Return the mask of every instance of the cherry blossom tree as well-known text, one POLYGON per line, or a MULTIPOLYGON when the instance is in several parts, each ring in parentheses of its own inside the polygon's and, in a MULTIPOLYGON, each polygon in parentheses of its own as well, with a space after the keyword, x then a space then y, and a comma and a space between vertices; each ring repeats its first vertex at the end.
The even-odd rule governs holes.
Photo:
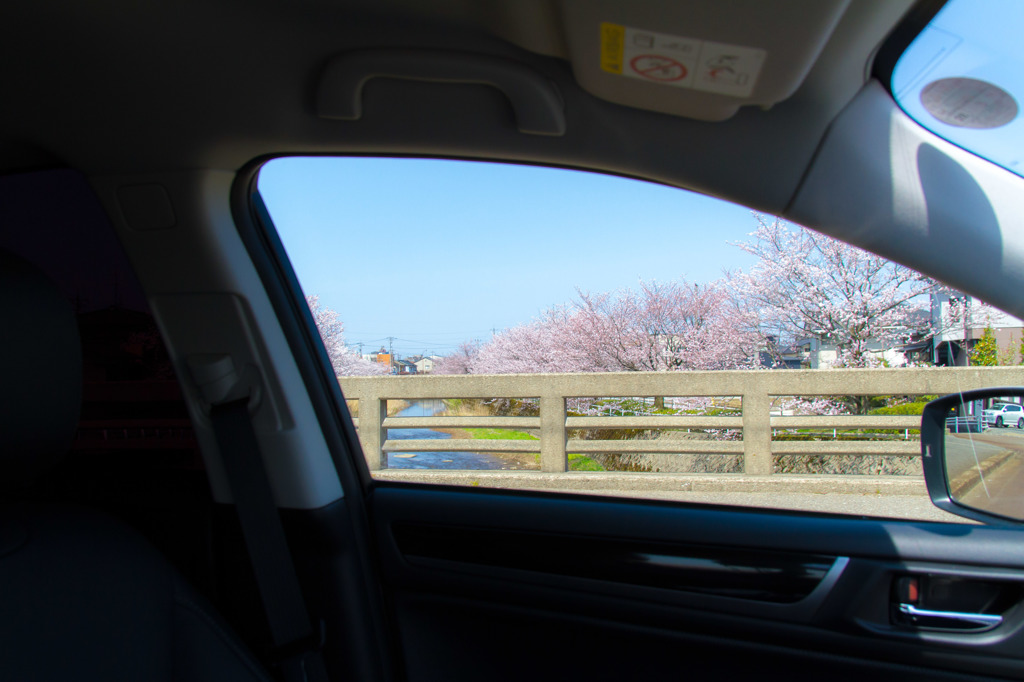
POLYGON ((473 340, 461 344, 455 352, 443 358, 434 364, 433 374, 468 374, 472 373, 471 368, 478 355, 481 345, 479 341, 473 340))
POLYGON ((641 282, 638 290, 624 290, 613 296, 580 293, 577 305, 599 334, 598 343, 610 357, 610 364, 617 370, 636 371, 729 369, 748 364, 755 355, 758 337, 749 329, 755 326, 747 313, 736 306, 721 283, 698 285, 681 280, 666 283, 641 282))
POLYGON ((550 373, 608 371, 605 360, 600 352, 593 348, 593 332, 579 313, 566 306, 550 309, 533 322, 503 330, 481 347, 471 367, 471 373, 480 374, 507 373, 550 373))
POLYGON ((782 220, 755 214, 758 225, 751 241, 736 245, 760 260, 748 273, 738 272, 728 274, 739 306, 748 311, 747 319, 754 319, 763 328, 781 331, 792 338, 813 337, 836 348, 838 361, 833 366, 868 367, 881 365, 878 348, 894 348, 910 340, 931 334, 930 317, 920 304, 922 297, 936 290, 937 283, 915 271, 845 243, 805 229, 793 229, 782 220))
POLYGON ((344 336, 344 327, 337 312, 332 309, 321 304, 317 294, 306 296, 306 301, 312 314, 335 373, 340 376, 387 374, 387 369, 378 363, 365 360, 346 346, 344 336))
POLYGON ((551 308, 535 321, 505 330, 481 347, 469 365, 469 373, 534 373, 722 369, 743 366, 755 355, 757 336, 746 330, 753 326, 719 284, 695 285, 682 280, 668 283, 642 282, 638 288, 598 294, 578 292, 578 299, 569 304, 551 308))

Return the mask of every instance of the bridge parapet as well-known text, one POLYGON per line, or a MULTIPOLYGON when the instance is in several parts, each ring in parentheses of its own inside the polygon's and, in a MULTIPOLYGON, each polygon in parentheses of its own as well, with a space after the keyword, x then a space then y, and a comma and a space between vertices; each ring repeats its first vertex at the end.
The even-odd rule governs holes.
POLYGON ((387 469, 387 452, 417 452, 446 451, 539 453, 542 472, 559 473, 568 471, 567 453, 661 453, 742 455, 742 473, 754 476, 772 476, 774 455, 920 455, 919 443, 913 440, 791 441, 772 437, 781 429, 886 429, 907 430, 919 427, 919 417, 856 415, 817 416, 773 414, 772 405, 781 397, 806 397, 944 394, 996 386, 1024 386, 1024 367, 975 367, 817 370, 746 370, 703 372, 652 372, 502 375, 435 375, 338 378, 345 397, 359 401, 357 424, 364 453, 371 470, 387 469), (670 415, 658 416, 567 416, 567 401, 582 398, 619 398, 628 396, 668 396, 682 398, 739 398, 739 413, 735 416, 670 415), (538 399, 540 416, 387 417, 387 400, 497 399, 538 399), (568 438, 571 431, 581 429, 727 429, 741 432, 739 440, 685 440, 632 441, 568 438), (388 440, 390 428, 499 428, 539 432, 539 440, 388 440))

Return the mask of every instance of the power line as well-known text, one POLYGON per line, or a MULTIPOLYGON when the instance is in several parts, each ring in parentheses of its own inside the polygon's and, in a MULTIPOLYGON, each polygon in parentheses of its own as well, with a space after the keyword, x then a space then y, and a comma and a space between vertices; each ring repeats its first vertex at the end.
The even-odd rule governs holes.
POLYGON ((453 343, 433 342, 411 339, 399 338, 395 339, 404 343, 409 343, 419 345, 449 347, 453 346, 453 343))
MULTIPOLYGON (((414 335, 427 338, 438 337, 471 338, 489 330, 486 329, 478 329, 469 331, 454 331, 434 332, 422 331, 414 332, 414 335)), ((386 333, 374 332, 357 331, 347 327, 345 329, 346 335, 352 337, 359 337, 365 339, 368 337, 378 337, 370 340, 383 340, 389 337, 386 333)))
POLYGON ((388 341, 392 343, 397 342, 408 344, 413 344, 419 346, 427 346, 447 348, 453 348, 457 346, 459 342, 448 342, 428 341, 395 337, 385 337, 378 339, 369 339, 358 342, 352 341, 347 345, 357 345, 360 343, 366 343, 366 344, 378 342, 388 341))

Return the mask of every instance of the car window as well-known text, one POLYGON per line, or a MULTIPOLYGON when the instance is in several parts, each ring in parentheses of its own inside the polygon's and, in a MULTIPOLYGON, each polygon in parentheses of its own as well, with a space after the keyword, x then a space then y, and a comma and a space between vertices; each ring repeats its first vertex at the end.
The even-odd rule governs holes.
POLYGON ((1021 152, 1024 147, 1024 124, 1020 115, 1021 99, 1024 95, 1024 49, 1019 38, 1019 27, 1024 21, 1024 4, 1013 0, 987 0, 981 3, 964 0, 950 0, 905 51, 893 69, 891 87, 896 100, 908 114, 926 128, 952 142, 1019 175, 1024 174, 1021 152))
POLYGON ((1024 322, 906 268, 777 218, 694 193, 632 179, 554 168, 435 159, 351 158, 278 158, 263 166, 257 186, 297 275, 358 428, 368 466, 376 479, 460 485, 540 489, 955 521, 930 505, 920 469, 919 416, 926 400, 982 382, 995 386, 1021 361, 1024 322), (991 365, 979 378, 976 365, 991 365))

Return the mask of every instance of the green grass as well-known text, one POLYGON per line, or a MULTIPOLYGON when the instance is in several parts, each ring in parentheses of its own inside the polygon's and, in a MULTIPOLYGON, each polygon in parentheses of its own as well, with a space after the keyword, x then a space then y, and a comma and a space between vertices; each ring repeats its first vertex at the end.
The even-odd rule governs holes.
MULTIPOLYGON (((913 428, 908 429, 839 429, 836 439, 841 440, 870 440, 872 436, 885 435, 904 436, 908 431, 910 435, 919 436, 921 430, 913 428)), ((920 416, 927 402, 923 401, 915 401, 892 406, 876 408, 870 411, 869 415, 894 416, 920 416)), ((798 429, 789 433, 779 433, 774 436, 774 440, 817 440, 819 436, 828 437, 828 429, 817 428, 819 429, 798 429)))
MULTIPOLYGON (((536 436, 525 432, 507 429, 473 428, 463 429, 474 439, 517 440, 539 440, 536 436)), ((569 467, 570 471, 606 471, 603 467, 592 459, 581 454, 568 454, 569 467)), ((539 454, 534 456, 539 463, 539 454)))
POLYGON ((869 411, 871 415, 899 416, 918 416, 922 414, 927 402, 911 402, 898 405, 878 408, 869 411))
POLYGON ((463 429, 468 432, 473 439, 521 440, 539 440, 536 436, 525 432, 507 429, 475 428, 463 429))
POLYGON ((448 399, 444 399, 443 402, 447 411, 454 412, 458 411, 466 401, 464 399, 454 398, 450 398, 448 399))
POLYGON ((605 471, 604 467, 592 459, 581 454, 568 454, 569 469, 572 471, 605 471))

